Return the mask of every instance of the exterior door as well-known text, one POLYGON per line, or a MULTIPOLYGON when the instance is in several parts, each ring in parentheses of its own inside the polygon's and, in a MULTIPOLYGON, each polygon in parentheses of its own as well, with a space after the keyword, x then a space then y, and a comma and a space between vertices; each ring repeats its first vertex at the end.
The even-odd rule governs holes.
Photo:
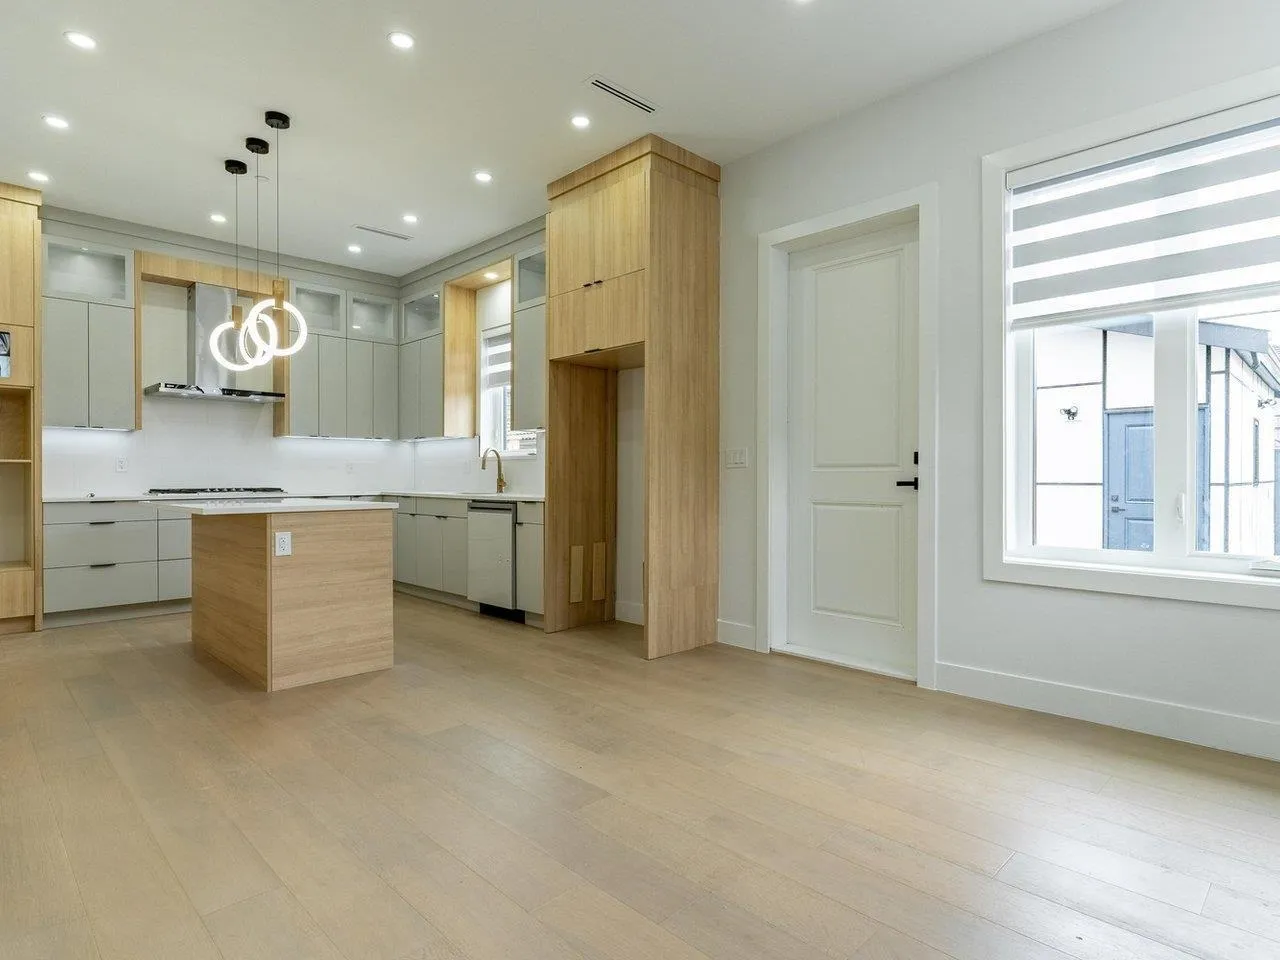
POLYGON ((918 230, 913 224, 791 255, 790 296, 788 622, 784 649, 877 672, 913 678, 916 672, 917 491, 907 484, 916 477, 918 385, 918 230))
MULTIPOLYGON (((1106 460, 1103 510, 1106 548, 1147 551, 1153 550, 1154 461, 1153 409, 1145 408, 1106 413, 1106 460)), ((1196 550, 1208 550, 1209 490, 1208 478, 1209 432, 1208 407, 1200 405, 1197 418, 1197 515, 1196 550)))

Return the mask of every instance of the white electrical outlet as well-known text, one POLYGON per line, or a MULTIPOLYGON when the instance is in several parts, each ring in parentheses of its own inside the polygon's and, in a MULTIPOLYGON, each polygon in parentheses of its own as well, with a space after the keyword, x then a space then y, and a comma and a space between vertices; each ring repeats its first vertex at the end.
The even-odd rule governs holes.
POLYGON ((745 469, 748 465, 748 452, 746 448, 731 448, 724 451, 724 465, 726 469, 745 469))
POLYGON ((117 457, 115 463, 115 468, 116 472, 121 473, 127 472, 128 468, 128 459, 125 457, 117 457))
POLYGON ((274 555, 277 557, 286 557, 292 555, 292 536, 291 532, 277 532, 275 535, 275 542, 274 555))

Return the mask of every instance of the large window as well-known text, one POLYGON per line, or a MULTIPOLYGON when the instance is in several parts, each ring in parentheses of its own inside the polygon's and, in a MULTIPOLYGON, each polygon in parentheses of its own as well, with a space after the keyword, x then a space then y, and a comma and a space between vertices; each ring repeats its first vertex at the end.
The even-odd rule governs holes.
POLYGON ((1280 107, 1255 105, 1072 155, 1002 172, 1001 289, 1001 560, 1082 570, 1127 569, 1243 581, 1280 569, 1280 514, 1277 485, 1280 396, 1280 119, 1280 107))
POLYGON ((480 350, 480 401, 479 405, 481 449, 493 448, 505 454, 535 455, 537 448, 536 431, 519 431, 512 429, 512 377, 513 365, 511 326, 502 326, 484 332, 481 337, 480 350))

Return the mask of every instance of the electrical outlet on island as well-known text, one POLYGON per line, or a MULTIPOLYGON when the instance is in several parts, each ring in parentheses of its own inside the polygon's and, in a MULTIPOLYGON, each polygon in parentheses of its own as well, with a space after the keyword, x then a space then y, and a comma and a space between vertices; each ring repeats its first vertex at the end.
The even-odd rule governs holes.
POLYGON ((292 536, 291 532, 276 532, 275 539, 274 555, 277 557, 287 557, 292 555, 292 536))

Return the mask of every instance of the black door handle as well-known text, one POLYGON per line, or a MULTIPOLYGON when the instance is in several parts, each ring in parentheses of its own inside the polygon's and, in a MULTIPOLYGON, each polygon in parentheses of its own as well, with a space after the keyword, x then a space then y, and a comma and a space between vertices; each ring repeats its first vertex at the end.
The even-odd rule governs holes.
POLYGON ((897 487, 909 487, 918 491, 919 489, 919 480, 918 477, 910 480, 898 481, 896 484, 897 487))

